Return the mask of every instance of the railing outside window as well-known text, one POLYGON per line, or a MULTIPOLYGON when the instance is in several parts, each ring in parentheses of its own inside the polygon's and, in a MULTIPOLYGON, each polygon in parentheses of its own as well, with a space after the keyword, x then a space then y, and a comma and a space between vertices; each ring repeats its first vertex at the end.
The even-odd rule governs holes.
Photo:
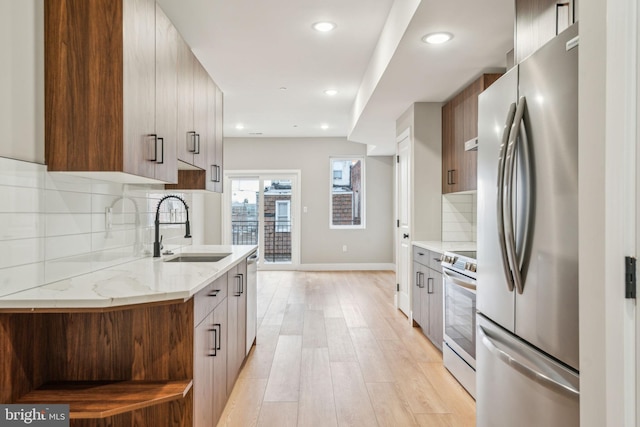
MULTIPOLYGON (((266 218, 264 224, 264 262, 291 262, 291 221, 274 220, 276 218, 266 218)), ((250 221, 241 220, 237 221, 235 219, 232 223, 232 243, 235 245, 250 245, 258 243, 258 230, 259 224, 258 220, 250 221)))

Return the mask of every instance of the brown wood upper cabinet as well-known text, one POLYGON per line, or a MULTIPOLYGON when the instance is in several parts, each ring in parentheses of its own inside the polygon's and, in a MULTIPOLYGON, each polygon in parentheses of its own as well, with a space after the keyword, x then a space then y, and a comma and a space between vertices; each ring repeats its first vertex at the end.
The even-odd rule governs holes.
POLYGON ((194 55, 186 43, 182 41, 179 48, 178 59, 178 139, 177 156, 182 164, 178 176, 178 184, 165 187, 173 189, 197 189, 222 192, 222 93, 194 55))
POLYGON ((442 107, 442 190, 443 194, 477 189, 477 151, 465 151, 465 142, 477 138, 478 116, 478 95, 499 78, 502 74, 484 74, 456 95, 442 107))
POLYGON ((125 173, 118 180, 137 182, 149 180, 177 183, 176 147, 177 81, 177 63, 178 33, 153 0, 47 0, 45 5, 45 157, 49 170, 56 171, 125 173))
POLYGON ((517 64, 565 29, 576 21, 577 0, 516 0, 515 5, 516 9, 515 34, 515 60, 517 64))

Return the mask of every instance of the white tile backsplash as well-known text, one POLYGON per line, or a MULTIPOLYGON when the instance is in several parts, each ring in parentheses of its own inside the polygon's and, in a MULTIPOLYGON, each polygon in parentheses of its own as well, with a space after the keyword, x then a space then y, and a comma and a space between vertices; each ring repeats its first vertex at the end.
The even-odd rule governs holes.
POLYGON ((446 241, 467 242, 476 241, 477 231, 477 196, 475 192, 469 193, 447 194, 442 196, 442 241, 446 241))
POLYGON ((26 239, 45 236, 45 216, 38 213, 20 213, 19 215, 15 213, 0 213, 0 240, 5 240, 26 239))
MULTIPOLYGON (((46 166, 4 158, 0 158, 0 221, 0 296, 106 268, 151 255, 154 236, 154 216, 159 199, 168 194, 175 194, 183 198, 191 208, 191 193, 169 192, 165 193, 161 185, 130 185, 100 181, 62 173, 47 173, 46 166), (111 229, 106 229, 106 207, 112 208, 111 229)), ((184 225, 163 225, 160 232, 164 237, 165 247, 177 248, 193 244, 190 239, 184 239, 184 225)), ((166 201, 162 207, 162 220, 184 221, 182 204, 177 201, 166 201), (171 209, 177 209, 173 216, 171 209)))
POLYGON ((35 238, 33 239, 24 239, 16 240, 0 241, 0 268, 4 268, 28 264, 36 263, 44 261, 43 238, 35 238))
POLYGON ((70 235, 88 233, 92 232, 92 218, 91 214, 78 213, 76 214, 48 214, 44 215, 45 221, 46 233, 47 237, 70 235))

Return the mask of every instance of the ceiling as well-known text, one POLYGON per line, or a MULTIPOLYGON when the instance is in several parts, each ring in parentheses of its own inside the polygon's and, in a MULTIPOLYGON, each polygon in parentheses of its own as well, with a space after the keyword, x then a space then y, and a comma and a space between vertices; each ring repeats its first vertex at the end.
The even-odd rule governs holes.
POLYGON ((446 0, 321 0, 157 0, 160 5, 174 23, 201 62, 225 94, 224 118, 224 137, 347 137, 351 140, 367 144, 370 155, 389 155, 395 153, 395 120, 414 102, 444 102, 480 74, 504 68, 507 53, 513 46, 514 0, 446 0), (454 39, 443 45, 427 45, 421 41, 421 36, 435 31, 446 31, 454 34, 454 39), (312 23, 325 20, 337 23, 337 28, 329 33, 320 33, 312 29, 312 23), (326 96, 325 89, 337 89, 338 95, 326 96), (235 129, 238 124, 244 125, 244 129, 235 129))

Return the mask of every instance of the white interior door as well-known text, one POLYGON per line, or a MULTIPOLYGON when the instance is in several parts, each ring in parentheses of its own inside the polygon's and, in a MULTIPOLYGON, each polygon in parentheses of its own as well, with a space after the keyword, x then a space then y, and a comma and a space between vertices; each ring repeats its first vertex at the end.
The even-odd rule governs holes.
POLYGON ((410 136, 408 131, 401 135, 397 147, 397 170, 396 185, 398 225, 396 236, 396 271, 398 287, 396 298, 397 307, 402 311, 411 319, 410 305, 410 283, 411 259, 410 230, 410 196, 411 192, 410 183, 410 136))

